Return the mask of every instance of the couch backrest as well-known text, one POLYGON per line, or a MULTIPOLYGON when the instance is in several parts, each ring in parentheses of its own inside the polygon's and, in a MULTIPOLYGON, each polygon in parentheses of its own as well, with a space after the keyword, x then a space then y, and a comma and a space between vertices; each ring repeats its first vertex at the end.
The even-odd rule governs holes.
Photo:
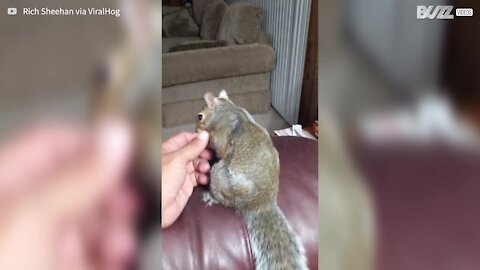
POLYGON ((240 44, 249 44, 257 42, 271 45, 265 35, 262 36, 261 27, 261 9, 249 3, 235 3, 229 6, 222 0, 193 0, 192 3, 193 16, 197 24, 200 25, 200 37, 205 40, 225 40, 229 45, 240 44))
POLYGON ((196 23, 199 25, 201 24, 202 15, 203 13, 203 9, 208 0, 193 0, 192 3, 192 9, 194 18, 196 23))
POLYGON ((223 0, 209 0, 204 6, 200 28, 200 35, 201 39, 206 40, 214 40, 217 38, 217 34, 221 23, 228 6, 223 0))
POLYGON ((234 3, 227 8, 220 25, 217 36, 217 40, 225 40, 229 45, 238 44, 248 44, 256 42, 261 32, 261 9, 253 5, 246 3, 234 3))
POLYGON ((205 40, 215 40, 217 37, 217 35, 221 21, 228 6, 223 0, 195 0, 192 2, 192 6, 193 16, 195 21, 200 27, 200 37, 205 40))

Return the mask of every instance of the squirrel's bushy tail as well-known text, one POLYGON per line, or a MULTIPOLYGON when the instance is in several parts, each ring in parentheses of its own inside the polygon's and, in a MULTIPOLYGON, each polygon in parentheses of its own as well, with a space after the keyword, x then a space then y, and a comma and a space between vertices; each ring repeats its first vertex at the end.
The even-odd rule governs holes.
POLYGON ((275 202, 274 206, 260 210, 247 212, 242 214, 245 220, 249 234, 250 243, 255 261, 255 270, 304 270, 308 269, 307 262, 304 249, 302 244, 288 223, 283 213, 275 202))

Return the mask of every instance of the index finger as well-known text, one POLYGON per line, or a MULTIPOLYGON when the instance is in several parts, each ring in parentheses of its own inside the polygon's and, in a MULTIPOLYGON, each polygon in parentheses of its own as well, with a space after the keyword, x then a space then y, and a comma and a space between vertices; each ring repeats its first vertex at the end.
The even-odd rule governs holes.
POLYGON ((175 135, 164 142, 162 144, 162 150, 163 154, 165 154, 179 150, 192 141, 197 137, 197 133, 187 132, 182 132, 175 135))

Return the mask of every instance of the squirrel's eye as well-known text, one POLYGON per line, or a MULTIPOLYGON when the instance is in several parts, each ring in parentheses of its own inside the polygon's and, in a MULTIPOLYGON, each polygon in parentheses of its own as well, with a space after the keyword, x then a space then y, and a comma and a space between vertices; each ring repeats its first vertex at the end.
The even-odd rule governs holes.
POLYGON ((202 114, 198 114, 197 117, 198 121, 201 121, 203 119, 203 115, 202 114))

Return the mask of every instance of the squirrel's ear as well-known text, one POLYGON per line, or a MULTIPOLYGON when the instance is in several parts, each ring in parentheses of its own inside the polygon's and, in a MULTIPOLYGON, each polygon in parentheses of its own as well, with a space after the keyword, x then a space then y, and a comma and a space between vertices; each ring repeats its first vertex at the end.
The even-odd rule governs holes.
POLYGON ((223 89, 219 94, 219 98, 223 98, 229 100, 229 98, 227 94, 225 89, 223 89))
POLYGON ((213 108, 215 104, 215 99, 216 99, 212 93, 209 92, 204 95, 205 102, 206 100, 207 105, 209 108, 213 108))
POLYGON ((229 117, 230 123, 232 130, 236 130, 239 125, 240 125, 240 121, 239 117, 235 114, 230 114, 229 117))

